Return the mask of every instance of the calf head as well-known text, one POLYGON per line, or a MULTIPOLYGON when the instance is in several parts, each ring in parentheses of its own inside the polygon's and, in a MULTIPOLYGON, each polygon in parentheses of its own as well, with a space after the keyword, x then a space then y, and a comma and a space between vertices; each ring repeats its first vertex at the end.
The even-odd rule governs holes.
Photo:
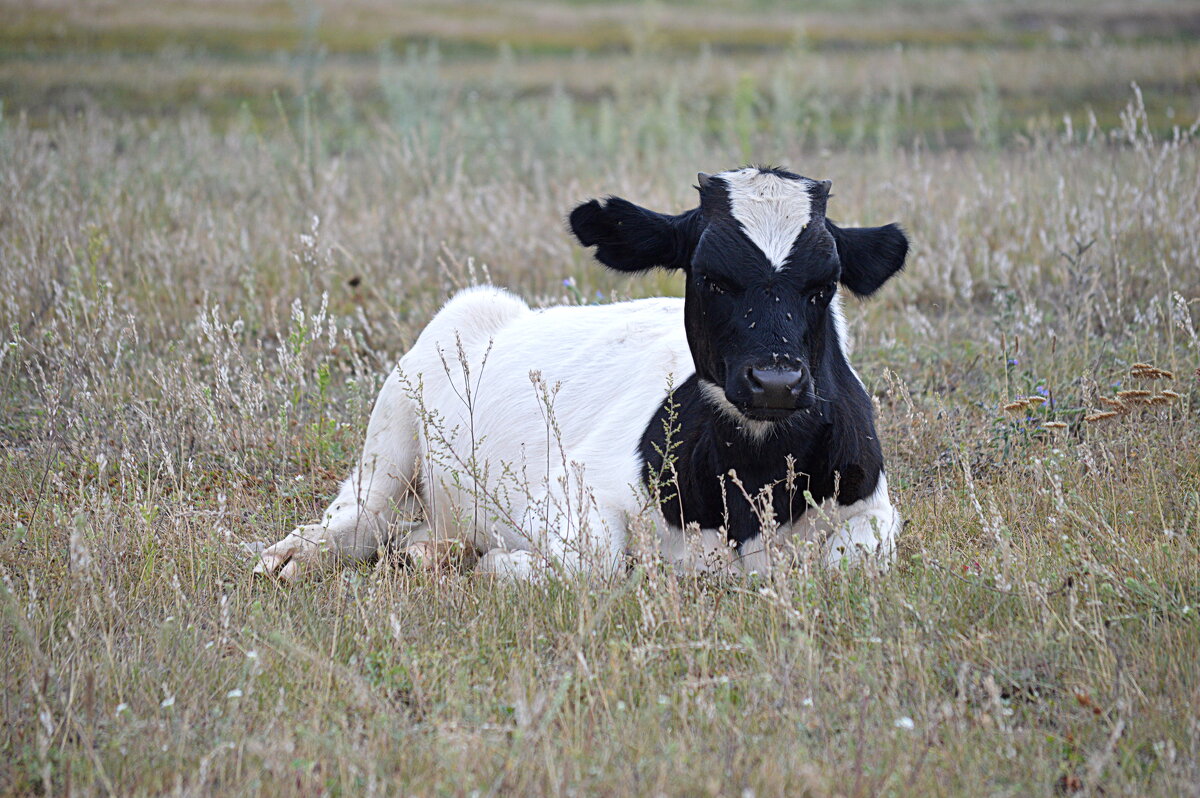
POLYGON ((830 309, 841 284, 860 297, 870 295, 903 266, 909 244, 897 224, 874 228, 840 228, 824 217, 831 182, 813 180, 782 170, 751 167, 713 175, 699 174, 700 206, 675 216, 656 213, 617 197, 590 201, 575 208, 568 219, 572 231, 584 246, 596 246, 595 258, 617 271, 636 272, 653 268, 680 269, 686 273, 685 328, 698 376, 711 395, 719 390, 738 413, 758 421, 778 421, 812 405, 822 392, 818 377, 827 358, 842 356, 836 340, 836 309, 830 309))

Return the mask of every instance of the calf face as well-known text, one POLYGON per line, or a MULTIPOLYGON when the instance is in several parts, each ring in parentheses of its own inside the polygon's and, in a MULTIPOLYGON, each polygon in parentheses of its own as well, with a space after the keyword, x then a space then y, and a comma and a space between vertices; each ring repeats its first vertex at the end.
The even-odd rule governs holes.
POLYGON ((596 258, 611 268, 629 273, 653 268, 682 269, 686 274, 685 329, 700 382, 718 389, 736 412, 755 421, 779 421, 823 398, 819 377, 825 359, 841 356, 831 304, 840 283, 859 296, 870 295, 903 266, 908 240, 895 224, 877 228, 840 228, 825 218, 830 181, 816 181, 782 170, 751 167, 714 175, 699 174, 700 206, 675 216, 656 213, 616 197, 581 204, 570 215, 570 228, 584 246, 596 246, 596 258))

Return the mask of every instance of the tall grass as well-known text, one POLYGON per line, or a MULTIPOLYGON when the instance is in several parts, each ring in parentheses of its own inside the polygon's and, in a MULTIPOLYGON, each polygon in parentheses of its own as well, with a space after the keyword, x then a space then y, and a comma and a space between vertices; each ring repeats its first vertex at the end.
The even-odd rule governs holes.
POLYGON ((9 114, 0 128, 0 311, 0 606, 3 617, 0 788, 12 794, 738 793, 743 794, 1197 794, 1200 561, 1199 182, 1195 130, 1156 132, 1137 92, 1116 124, 1042 125, 1011 146, 990 138, 986 103, 971 110, 981 146, 960 150, 895 147, 905 89, 878 115, 865 105, 855 151, 840 147, 819 95, 800 97, 782 74, 707 98, 667 87, 648 98, 630 82, 590 105, 564 93, 471 97, 469 87, 441 80, 421 50, 413 63, 384 58, 385 110, 371 120, 340 117, 328 96, 268 117, 249 111, 220 126, 200 115, 153 121, 95 110, 37 127, 9 114), (907 520, 899 566, 888 575, 796 571, 750 581, 680 579, 650 561, 608 580, 505 586, 461 574, 412 572, 391 561, 290 588, 252 581, 240 542, 270 540, 318 513, 353 460, 381 377, 451 291, 489 279, 544 305, 680 291, 676 275, 623 279, 604 273, 568 241, 561 218, 576 200, 612 191, 663 211, 691 206, 693 176, 755 158, 835 181, 830 214, 843 223, 904 222, 915 245, 908 268, 874 301, 851 308, 856 365, 876 400, 894 494, 907 520))

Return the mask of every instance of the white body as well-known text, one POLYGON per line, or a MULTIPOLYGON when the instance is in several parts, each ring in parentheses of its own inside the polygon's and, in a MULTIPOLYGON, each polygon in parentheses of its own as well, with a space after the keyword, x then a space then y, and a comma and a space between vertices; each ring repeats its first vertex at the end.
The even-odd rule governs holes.
POLYGON ((479 569, 525 578, 549 571, 611 570, 620 563, 633 519, 644 518, 664 557, 687 569, 726 568, 764 571, 773 559, 771 541, 821 544, 825 561, 855 560, 867 553, 889 563, 899 522, 882 476, 874 496, 844 508, 831 502, 809 510, 795 527, 749 541, 735 558, 716 529, 686 532, 666 525, 643 485, 639 444, 646 426, 672 387, 691 377, 694 368, 684 331, 682 299, 656 298, 602 306, 531 309, 517 297, 486 286, 459 293, 433 319, 387 379, 370 418, 362 460, 319 524, 301 527, 264 552, 257 570, 293 579, 310 564, 368 557, 387 541, 455 540, 482 555, 479 569), (416 496, 425 523, 403 523, 401 509, 416 496))

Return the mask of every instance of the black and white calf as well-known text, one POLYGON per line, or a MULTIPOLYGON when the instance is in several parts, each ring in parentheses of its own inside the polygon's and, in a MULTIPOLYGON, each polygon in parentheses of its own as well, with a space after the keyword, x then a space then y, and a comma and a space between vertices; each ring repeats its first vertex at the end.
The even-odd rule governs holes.
POLYGON ((830 185, 777 169, 748 168, 699 177, 700 206, 671 217, 614 197, 581 205, 570 214, 570 229, 601 263, 616 270, 680 269, 687 276, 685 299, 655 298, 601 306, 532 309, 513 295, 488 287, 460 292, 437 314, 390 375, 371 414, 363 458, 320 523, 297 529, 264 552, 256 570, 292 579, 311 565, 367 557, 388 539, 420 552, 433 541, 461 541, 486 571, 527 578, 546 570, 613 569, 622 559, 632 518, 650 518, 663 555, 686 568, 727 567, 743 571, 767 569, 778 546, 816 545, 827 563, 868 558, 890 563, 900 522, 890 502, 869 396, 846 358, 840 288, 868 297, 903 266, 908 244, 899 227, 841 228, 824 218, 830 185), (401 523, 396 508, 418 498, 424 523, 401 523))

